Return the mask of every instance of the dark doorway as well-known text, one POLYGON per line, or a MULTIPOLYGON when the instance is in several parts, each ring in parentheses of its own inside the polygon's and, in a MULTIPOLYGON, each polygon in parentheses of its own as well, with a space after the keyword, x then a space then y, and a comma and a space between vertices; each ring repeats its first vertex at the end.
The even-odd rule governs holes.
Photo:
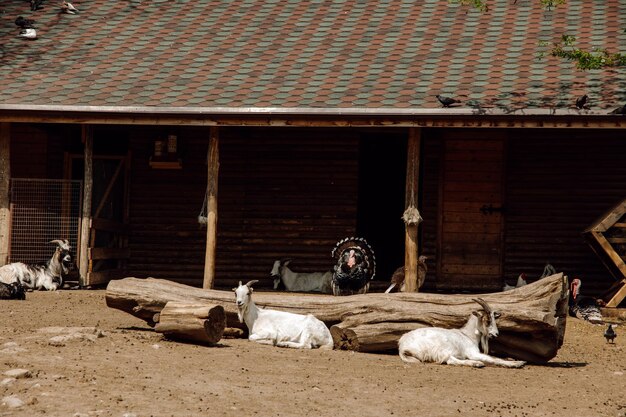
POLYGON ((406 135, 384 132, 362 134, 360 143, 359 166, 359 187, 357 229, 358 236, 363 237, 370 243, 376 255, 377 267, 375 280, 388 281, 394 270, 404 264, 404 224, 401 219, 404 209, 404 204, 406 173, 406 150, 407 144, 406 135))

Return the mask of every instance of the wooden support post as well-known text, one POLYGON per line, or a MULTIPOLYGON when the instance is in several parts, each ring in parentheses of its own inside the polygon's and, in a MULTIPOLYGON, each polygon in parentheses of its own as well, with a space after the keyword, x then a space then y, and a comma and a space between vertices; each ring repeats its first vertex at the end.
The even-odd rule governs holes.
POLYGON ((10 161, 10 123, 0 123, 0 266, 5 265, 8 261, 10 238, 11 223, 10 212, 10 180, 11 176, 10 161))
POLYGON ((82 211, 80 235, 79 248, 79 260, 80 286, 85 286, 89 285, 88 275, 89 271, 89 265, 88 250, 92 216, 91 217, 92 201, 93 173, 93 127, 85 125, 82 130, 82 138, 84 145, 84 170, 82 211))
POLYGON ((420 147, 421 137, 421 132, 419 128, 410 128, 407 146, 407 164, 405 200, 405 210, 403 218, 405 223, 405 292, 417 292, 418 268, 418 226, 421 218, 417 209, 418 207, 420 147))
POLYGON ((208 167, 207 188, 207 236, 203 288, 208 289, 213 288, 215 277, 215 263, 217 232, 217 221, 218 207, 217 203, 218 185, 219 163, 219 134, 217 127, 211 127, 208 153, 207 158, 208 167))

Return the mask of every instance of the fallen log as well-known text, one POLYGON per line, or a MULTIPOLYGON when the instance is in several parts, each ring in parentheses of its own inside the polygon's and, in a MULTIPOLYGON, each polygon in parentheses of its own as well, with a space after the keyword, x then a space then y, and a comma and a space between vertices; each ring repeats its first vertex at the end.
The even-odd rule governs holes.
MULTIPOLYGON (((559 273, 511 291, 476 295, 467 294, 401 293, 386 294, 378 293, 340 297, 312 294, 254 292, 254 299, 259 306, 302 314, 309 313, 313 314, 329 326, 337 349, 345 349, 366 352, 396 351, 398 338, 405 332, 419 327, 434 326, 449 328, 462 327, 469 315, 479 307, 472 299, 478 297, 485 299, 493 308, 502 314, 498 322, 501 335, 490 343, 490 353, 535 362, 545 362, 553 358, 563 343, 567 313, 568 292, 567 279, 563 274, 559 273)), ((237 318, 233 292, 201 289, 163 280, 151 278, 147 279, 126 278, 108 283, 106 294, 107 305, 127 312, 154 325, 154 314, 159 312, 168 301, 184 299, 187 303, 200 305, 223 305, 226 316, 226 326, 245 329, 237 318)))
POLYGON ((202 344, 213 345, 217 343, 223 336, 226 325, 226 319, 224 309, 221 305, 212 305, 200 306, 183 302, 169 301, 163 308, 156 319, 155 331, 170 339, 188 341, 202 344))

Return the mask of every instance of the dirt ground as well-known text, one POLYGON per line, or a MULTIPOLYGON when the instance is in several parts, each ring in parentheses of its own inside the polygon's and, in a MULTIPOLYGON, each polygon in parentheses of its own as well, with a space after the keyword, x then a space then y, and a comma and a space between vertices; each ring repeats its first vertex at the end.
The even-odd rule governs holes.
POLYGON ((569 417, 626 416, 626 326, 618 326, 616 344, 608 344, 603 336, 604 327, 568 318, 565 342, 557 357, 544 366, 528 365, 522 369, 485 368, 479 369, 431 364, 423 365, 404 365, 397 355, 366 354, 343 351, 310 351, 276 348, 238 339, 223 339, 217 348, 167 341, 136 317, 105 306, 105 290, 56 291, 28 293, 26 301, 0 300, 0 416, 238 416, 456 416, 565 416, 569 417), (29 374, 12 377, 9 373, 24 368, 29 374))

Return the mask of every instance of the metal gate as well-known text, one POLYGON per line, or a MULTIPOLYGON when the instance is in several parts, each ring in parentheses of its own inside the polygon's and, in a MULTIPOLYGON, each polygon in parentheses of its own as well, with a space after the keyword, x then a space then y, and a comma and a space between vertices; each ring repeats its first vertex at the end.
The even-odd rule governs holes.
POLYGON ((52 239, 68 239, 73 249, 71 254, 76 255, 76 249, 79 245, 81 204, 82 204, 82 180, 30 179, 14 178, 11 181, 11 201, 10 205, 11 225, 9 252, 9 262, 17 262, 36 263, 48 260, 52 254, 54 249, 49 243, 52 239))

